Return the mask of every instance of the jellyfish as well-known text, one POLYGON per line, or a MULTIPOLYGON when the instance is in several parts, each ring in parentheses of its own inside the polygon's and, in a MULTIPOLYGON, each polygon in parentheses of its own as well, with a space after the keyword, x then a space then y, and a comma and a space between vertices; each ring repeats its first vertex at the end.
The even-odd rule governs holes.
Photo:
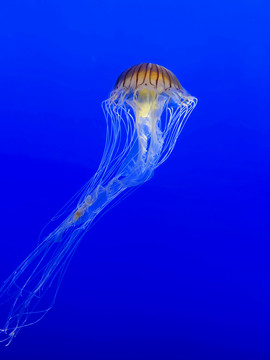
POLYGON ((163 66, 150 63, 144 63, 130 67, 120 75, 108 99, 102 102, 102 107, 106 120, 106 138, 104 151, 97 171, 81 190, 62 208, 50 222, 55 225, 54 230, 45 235, 41 234, 39 243, 36 248, 16 269, 3 284, 0 290, 0 301, 8 305, 7 319, 0 331, 0 341, 7 345, 11 342, 22 328, 34 324, 44 317, 54 304, 58 290, 68 265, 83 236, 100 217, 124 198, 132 191, 150 179, 153 175, 155 170, 169 157, 188 118, 197 103, 197 99, 189 94, 181 85, 175 75, 163 66))

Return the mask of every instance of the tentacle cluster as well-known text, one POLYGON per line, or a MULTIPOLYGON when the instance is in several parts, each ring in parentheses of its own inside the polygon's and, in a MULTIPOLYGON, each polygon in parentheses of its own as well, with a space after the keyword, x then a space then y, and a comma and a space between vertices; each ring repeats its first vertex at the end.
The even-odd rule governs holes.
POLYGON ((49 311, 53 305, 60 285, 69 262, 84 234, 96 221, 138 186, 150 179, 155 169, 163 163, 171 153, 178 137, 190 114, 196 105, 197 99, 189 95, 182 87, 174 75, 166 69, 154 64, 141 64, 130 69, 120 76, 110 97, 102 103, 107 125, 105 149, 98 170, 88 182, 56 215, 52 220, 58 223, 53 231, 46 236, 41 235, 39 245, 17 268, 4 283, 0 290, 0 301, 11 304, 6 322, 0 332, 0 341, 9 344, 21 328, 36 323, 49 311))

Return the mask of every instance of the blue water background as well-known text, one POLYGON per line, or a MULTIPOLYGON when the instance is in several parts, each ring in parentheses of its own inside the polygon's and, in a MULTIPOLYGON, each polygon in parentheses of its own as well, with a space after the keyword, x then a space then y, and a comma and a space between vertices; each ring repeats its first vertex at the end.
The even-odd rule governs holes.
POLYGON ((118 75, 130 66, 142 62, 158 63, 173 71, 187 90, 199 100, 172 154, 151 180, 103 217, 84 238, 68 268, 54 308, 41 322, 22 331, 10 347, 1 350, 0 359, 70 359, 117 360, 270 359, 270 329, 269 154, 270 115, 269 106, 270 56, 270 7, 268 1, 140 1, 88 1, 2 0, 0 6, 0 114, 1 198, 0 279, 1 283, 35 247, 40 230, 47 222, 94 173, 100 161, 105 141, 105 121, 100 104, 109 94, 118 75))

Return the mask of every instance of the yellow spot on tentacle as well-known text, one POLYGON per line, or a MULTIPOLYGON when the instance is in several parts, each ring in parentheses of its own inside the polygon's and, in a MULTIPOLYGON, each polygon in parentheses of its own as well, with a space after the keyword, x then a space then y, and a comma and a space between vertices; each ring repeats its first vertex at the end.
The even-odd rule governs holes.
POLYGON ((74 215, 74 220, 78 220, 82 215, 82 211, 80 209, 76 211, 74 215))
POLYGON ((89 196, 87 196, 84 202, 80 208, 74 213, 73 217, 73 221, 75 222, 85 214, 85 213, 93 203, 93 199, 90 194, 89 196))

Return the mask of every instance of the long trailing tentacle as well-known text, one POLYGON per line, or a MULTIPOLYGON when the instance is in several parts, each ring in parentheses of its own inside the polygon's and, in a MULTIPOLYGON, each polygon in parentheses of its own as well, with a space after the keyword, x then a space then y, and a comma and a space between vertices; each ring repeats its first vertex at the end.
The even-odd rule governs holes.
POLYGON ((154 106, 153 119, 150 114, 147 120, 144 113, 139 122, 136 118, 136 109, 130 105, 129 95, 124 91, 119 93, 119 97, 112 96, 102 104, 107 124, 105 149, 98 170, 82 189, 60 210, 52 220, 59 223, 55 230, 48 235, 42 238, 43 232, 38 246, 17 268, 4 283, 0 290, 0 302, 12 302, 4 327, 0 331, 0 341, 9 344, 21 329, 37 322, 51 309, 54 304, 57 293, 67 267, 77 247, 86 231, 102 216, 132 191, 151 177, 155 169, 168 158, 187 119, 196 104, 196 99, 190 96, 180 97, 165 97, 168 95, 161 95, 158 111, 154 106), (162 126, 160 118, 163 111, 165 115, 165 120, 162 126))
POLYGON ((8 317, 3 329, 0 329, 0 341, 5 342, 9 344, 21 328, 28 326, 37 322, 50 310, 54 303, 59 287, 68 264, 72 256, 78 245, 83 234, 82 228, 75 227, 66 229, 63 225, 42 241, 37 247, 17 268, 4 283, 0 290, 0 300, 4 301, 8 300, 12 302, 8 317), (53 291, 48 292, 49 289, 53 289, 53 291))
MULTIPOLYGON (((60 222, 59 226, 45 238, 41 238, 37 247, 17 268, 8 278, 0 289, 0 303, 11 304, 6 322, 0 330, 0 341, 8 345, 21 329, 37 322, 44 317, 54 304, 58 290, 69 262, 84 234, 101 215, 105 213, 104 209, 114 206, 117 200, 123 199, 127 194, 126 187, 121 185, 113 186, 113 181, 126 159, 128 154, 136 142, 136 135, 134 123, 134 118, 129 110, 119 107, 112 110, 112 104, 107 100, 103 104, 107 122, 107 137, 103 156, 99 167, 96 173, 90 180, 66 205, 52 220, 60 222), (85 213, 78 217, 76 215, 82 208, 86 209, 85 213)), ((126 166, 130 165, 127 160, 126 166)))

